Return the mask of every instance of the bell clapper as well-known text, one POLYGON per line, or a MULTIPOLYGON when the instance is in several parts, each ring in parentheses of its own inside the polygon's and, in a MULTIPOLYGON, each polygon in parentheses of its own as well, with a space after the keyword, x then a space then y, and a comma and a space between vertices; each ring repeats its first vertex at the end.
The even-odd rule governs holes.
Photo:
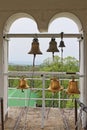
POLYGON ((21 91, 24 93, 24 92, 23 88, 21 91))

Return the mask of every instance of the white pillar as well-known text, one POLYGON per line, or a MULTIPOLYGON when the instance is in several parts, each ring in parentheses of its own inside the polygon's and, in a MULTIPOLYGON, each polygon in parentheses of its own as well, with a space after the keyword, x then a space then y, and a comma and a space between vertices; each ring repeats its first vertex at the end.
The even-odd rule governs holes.
MULTIPOLYGON (((83 40, 80 41, 80 74, 84 76, 82 77, 80 77, 80 88, 81 94, 80 101, 86 105, 87 107, 87 41, 86 43, 87 39, 87 34, 84 34, 84 36, 83 40)), ((83 128, 87 127, 87 117, 85 112, 83 112, 82 121, 82 126, 83 128)))
POLYGON ((0 97, 2 97, 4 101, 4 121, 7 115, 7 110, 8 104, 7 106, 8 97, 7 99, 8 95, 7 97, 8 83, 8 76, 4 73, 7 73, 8 69, 7 54, 7 49, 8 51, 7 46, 7 41, 5 40, 3 40, 3 32, 2 35, 0 37, 0 97))

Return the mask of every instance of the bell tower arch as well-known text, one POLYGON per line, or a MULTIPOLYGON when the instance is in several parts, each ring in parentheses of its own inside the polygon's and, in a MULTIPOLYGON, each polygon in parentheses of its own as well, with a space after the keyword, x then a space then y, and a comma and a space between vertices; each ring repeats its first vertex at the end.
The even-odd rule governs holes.
MULTIPOLYGON (((80 62, 80 71, 79 69, 81 77, 80 78, 80 84, 81 96, 80 98, 83 103, 85 103, 86 106, 87 104, 87 86, 86 88, 87 84, 87 58, 86 60, 87 52, 87 46, 86 42, 87 40, 86 35, 84 31, 80 20, 77 16, 72 13, 66 12, 61 12, 63 13, 59 13, 52 16, 49 22, 49 23, 48 27, 52 21, 57 18, 64 17, 72 19, 77 25, 79 33, 83 34, 83 36, 80 40, 79 38, 79 46, 80 60, 79 58, 80 62)), ((8 77, 7 75, 6 75, 8 71, 8 39, 3 38, 3 49, 2 47, 3 53, 3 59, 4 67, 2 64, 4 72, 4 76, 3 77, 3 73, 1 79, 3 78, 4 84, 1 85, 4 86, 3 90, 2 90, 4 94, 4 107, 5 105, 4 110, 6 115, 7 109, 7 93, 8 79, 7 81, 8 77)), ((25 13, 18 13, 16 14, 15 14, 10 17, 9 18, 6 23, 4 27, 3 33, 6 34, 8 33, 11 25, 17 18, 25 17, 30 18, 34 20, 35 20, 32 16, 25 13)), ((86 121, 86 116, 83 120, 84 120, 83 123, 84 126, 86 121)))

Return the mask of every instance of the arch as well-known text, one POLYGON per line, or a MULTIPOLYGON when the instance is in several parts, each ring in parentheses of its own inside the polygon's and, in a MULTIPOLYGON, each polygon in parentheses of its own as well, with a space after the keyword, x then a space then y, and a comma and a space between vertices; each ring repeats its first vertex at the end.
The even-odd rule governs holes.
MULTIPOLYGON (((16 14, 14 14, 8 18, 8 19, 5 25, 4 31, 6 33, 9 32, 9 30, 11 26, 14 21, 17 20, 18 18, 23 18, 23 17, 31 18, 33 20, 36 22, 36 20, 31 15, 25 13, 16 13, 16 14)), ((82 30, 82 26, 81 23, 78 17, 71 13, 68 13, 68 12, 63 12, 63 13, 56 14, 56 15, 51 18, 49 23, 49 26, 52 21, 57 18, 60 18, 60 17, 66 17, 72 19, 77 24, 79 32, 82 30)), ((5 48, 5 57, 7 57, 7 54, 8 54, 6 50, 7 50, 7 48, 5 48)), ((5 84, 5 86, 8 86, 5 84)), ((5 45, 5 44, 4 44, 5 45)), ((4 59, 5 60, 5 59, 4 59)), ((6 62, 5 62, 6 63, 6 62)), ((7 64, 6 64, 7 65, 7 64)))
POLYGON ((13 22, 20 18, 29 18, 35 22, 38 29, 38 27, 36 21, 32 16, 26 13, 16 13, 12 15, 11 15, 6 22, 4 28, 3 32, 6 33, 8 33, 11 26, 13 22))
MULTIPOLYGON (((7 20, 4 25, 3 32, 3 34, 7 34, 9 32, 10 28, 13 23, 14 22, 18 19, 23 18, 30 18, 36 23, 35 19, 30 15, 25 13, 16 13, 12 15, 7 19, 7 20)), ((7 88, 8 84, 8 76, 6 75, 2 75, 1 79, 3 80, 0 82, 4 85, 0 85, 4 87, 3 88, 2 92, 4 96, 5 94, 4 99, 4 121, 5 119, 6 118, 8 114, 6 113, 8 113, 7 109, 8 107, 7 103, 8 105, 7 101, 8 103, 7 99, 7 95, 8 87, 7 88)), ((9 45, 8 44, 8 40, 6 39, 2 36, 3 38, 3 43, 1 47, 1 51, 2 49, 4 53, 2 54, 3 60, 3 65, 2 63, 3 69, 2 71, 8 73, 8 49, 9 45)), ((36 25, 37 27, 37 24, 36 25)))
POLYGON ((63 17, 68 18, 74 21, 77 25, 79 32, 83 31, 82 30, 82 25, 80 20, 77 16, 72 13, 66 12, 61 12, 63 13, 59 13, 53 16, 50 20, 48 27, 50 26, 50 25, 53 21, 54 20, 57 18, 63 17))

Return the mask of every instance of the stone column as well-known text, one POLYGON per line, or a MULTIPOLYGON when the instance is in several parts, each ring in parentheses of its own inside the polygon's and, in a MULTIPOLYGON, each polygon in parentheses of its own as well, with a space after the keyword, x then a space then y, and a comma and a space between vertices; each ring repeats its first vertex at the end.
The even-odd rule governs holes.
MULTIPOLYGON (((80 42, 80 75, 81 73, 82 77, 80 77, 80 90, 81 92, 80 101, 86 105, 87 107, 87 35, 85 31, 84 34, 83 38, 80 42)), ((83 128, 87 128, 87 116, 85 112, 83 112, 82 117, 82 126, 83 128)))
POLYGON ((8 58, 7 54, 8 50, 7 48, 8 44, 7 46, 7 42, 4 38, 3 40, 3 34, 1 31, 0 36, 0 97, 2 97, 4 101, 4 121, 7 115, 7 110, 8 104, 7 106, 8 99, 7 95, 8 87, 8 77, 6 73, 7 73, 8 69, 8 63, 7 58, 8 58))

